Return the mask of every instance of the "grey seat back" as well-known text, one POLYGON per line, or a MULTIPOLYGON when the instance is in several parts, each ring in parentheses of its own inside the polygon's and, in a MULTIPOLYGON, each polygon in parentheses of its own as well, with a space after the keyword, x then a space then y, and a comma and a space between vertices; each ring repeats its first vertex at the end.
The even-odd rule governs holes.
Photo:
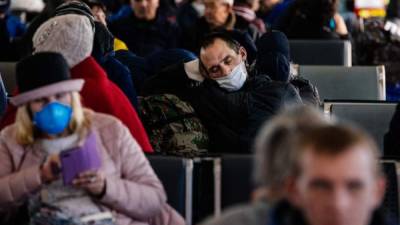
POLYGON ((336 118, 340 120, 349 121, 360 127, 364 129, 374 138, 377 143, 379 148, 383 150, 384 135, 389 129, 390 122, 395 112, 396 107, 397 103, 374 102, 366 103, 358 102, 341 102, 324 102, 324 110, 326 114, 332 118, 336 118))
POLYGON ((400 203, 399 188, 399 176, 397 171, 399 171, 399 163, 395 161, 389 161, 385 160, 381 162, 381 163, 387 179, 386 190, 385 197, 380 209, 382 210, 384 214, 392 220, 393 224, 400 224, 400 208, 399 201, 400 203))
POLYGON ((16 70, 15 72, 16 63, 14 62, 0 62, 0 73, 2 77, 6 90, 10 95, 14 90, 16 87, 16 70))
POLYGON ((331 65, 348 66, 352 66, 352 49, 350 41, 338 40, 289 40, 291 57, 292 61, 297 64, 304 65, 331 65))
POLYGON ((386 98, 385 71, 384 66, 361 66, 353 67, 331 66, 299 66, 299 74, 307 79, 317 87, 320 95, 321 100, 385 100, 386 98))
POLYGON ((252 191, 252 182, 253 160, 253 155, 223 155, 221 163, 221 185, 222 209, 238 204, 242 203, 246 203, 250 201, 250 194, 252 191))
POLYGON ((148 159, 153 169, 159 178, 163 185, 166 192, 169 204, 178 212, 185 217, 186 224, 191 225, 192 223, 192 196, 193 174, 193 160, 189 159, 185 159, 176 157, 167 156, 148 156, 148 159))

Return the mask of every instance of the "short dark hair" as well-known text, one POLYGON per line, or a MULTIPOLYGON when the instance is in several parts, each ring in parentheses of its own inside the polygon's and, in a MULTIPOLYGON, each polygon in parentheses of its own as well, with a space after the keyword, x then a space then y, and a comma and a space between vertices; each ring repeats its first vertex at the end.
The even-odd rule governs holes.
POLYGON ((219 39, 225 42, 228 46, 230 48, 236 52, 238 54, 241 46, 239 42, 237 41, 230 35, 226 32, 221 32, 223 31, 220 32, 213 32, 209 34, 206 35, 202 40, 201 45, 201 49, 203 49, 207 48, 211 45, 218 39, 219 39))
POLYGON ((379 177, 382 175, 382 169, 378 159, 379 159, 379 149, 373 139, 365 132, 357 127, 340 124, 335 125, 329 125, 315 128, 304 134, 303 136, 299 138, 298 149, 293 156, 295 163, 296 170, 301 172, 300 161, 304 152, 311 151, 317 154, 332 156, 337 156, 346 152, 352 147, 361 145, 365 146, 365 153, 370 155, 376 161, 373 169, 379 177))
POLYGON ((99 0, 80 0, 83 2, 88 5, 91 9, 96 6, 102 9, 104 13, 107 13, 107 9, 105 5, 106 4, 104 4, 99 0))

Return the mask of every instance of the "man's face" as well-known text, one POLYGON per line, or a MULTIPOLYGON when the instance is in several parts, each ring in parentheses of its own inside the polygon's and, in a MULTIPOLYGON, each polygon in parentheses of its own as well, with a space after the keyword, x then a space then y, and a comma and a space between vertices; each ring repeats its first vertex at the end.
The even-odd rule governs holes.
POLYGON ((212 27, 217 27, 222 26, 226 23, 230 13, 232 9, 232 7, 225 3, 224 3, 220 0, 204 0, 205 9, 204 16, 208 24, 212 27))
POLYGON ((303 212, 310 225, 365 225, 369 224, 371 213, 379 206, 384 194, 385 186, 385 180, 377 175, 373 168, 373 159, 371 154, 365 154, 366 152, 361 149, 367 146, 360 145, 351 148, 347 151, 337 156, 333 156, 324 154, 318 154, 311 150, 304 152, 300 165, 301 169, 301 175, 295 180, 295 189, 292 200, 303 212))
POLYGON ((220 39, 216 39, 213 44, 209 46, 205 49, 202 48, 200 54, 200 59, 203 65, 203 71, 208 78, 215 79, 225 77, 229 75, 235 67, 246 59, 246 51, 241 47, 238 54, 227 45, 224 41, 220 39))
POLYGON ((106 19, 106 15, 102 8, 99 6, 95 6, 91 8, 92 13, 96 21, 101 23, 105 26, 107 26, 106 19))
POLYGON ((153 20, 156 16, 157 10, 159 6, 159 0, 131 0, 131 6, 133 9, 135 16, 140 19, 147 20, 153 20))

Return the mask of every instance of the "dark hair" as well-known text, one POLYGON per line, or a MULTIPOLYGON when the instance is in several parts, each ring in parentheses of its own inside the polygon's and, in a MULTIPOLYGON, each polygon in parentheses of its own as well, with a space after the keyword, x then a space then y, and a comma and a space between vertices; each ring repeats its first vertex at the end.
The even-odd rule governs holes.
POLYGON ((376 161, 373 169, 377 172, 378 175, 382 175, 382 169, 378 161, 379 157, 379 151, 377 145, 370 136, 360 129, 352 126, 342 125, 328 125, 326 126, 318 127, 304 134, 299 140, 298 147, 298 151, 296 151, 293 159, 296 161, 296 170, 301 172, 300 161, 304 152, 311 151, 317 154, 332 156, 337 156, 346 152, 352 147, 361 145, 365 146, 363 149, 365 153, 370 155, 376 161))
POLYGON ((102 9, 105 14, 107 12, 107 8, 106 8, 105 4, 104 4, 99 0, 82 0, 84 3, 88 5, 91 9, 96 6, 102 9))
POLYGON ((238 54, 241 46, 240 43, 230 36, 228 33, 224 32, 214 32, 205 36, 202 40, 201 44, 201 48, 203 49, 207 48, 215 42, 215 40, 219 39, 225 42, 228 46, 230 48, 236 52, 238 54))

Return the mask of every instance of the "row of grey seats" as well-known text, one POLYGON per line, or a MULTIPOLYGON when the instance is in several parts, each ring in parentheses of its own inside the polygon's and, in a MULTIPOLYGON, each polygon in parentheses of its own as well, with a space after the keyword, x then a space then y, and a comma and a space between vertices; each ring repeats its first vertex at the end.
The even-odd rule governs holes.
MULTIPOLYGON (((385 70, 383 66, 360 66, 354 67, 332 66, 299 66, 299 74, 313 83, 318 89, 322 100, 350 100, 385 100, 385 70)), ((0 73, 2 76, 8 93, 12 93, 16 85, 15 71, 15 63, 0 63, 0 73)))
MULTIPOLYGON (((184 216, 188 225, 195 224, 209 216, 219 216, 222 210, 230 206, 250 201, 250 196, 252 189, 251 177, 253 164, 253 159, 251 155, 225 155, 217 158, 192 159, 188 159, 160 156, 148 156, 150 162, 163 184, 168 196, 168 200, 172 207, 173 207, 184 216)), ((399 224, 400 220, 399 189, 399 175, 400 163, 396 161, 382 161, 385 173, 388 178, 388 184, 385 199, 381 208, 395 220, 395 224, 399 224)))
MULTIPOLYGON (((339 99, 344 100, 348 99, 367 100, 385 100, 385 72, 384 67, 369 66, 357 67, 351 67, 351 45, 349 41, 334 41, 312 40, 290 40, 290 45, 292 60, 295 63, 301 65, 299 69, 299 73, 318 87, 320 93, 321 99, 339 99)), ((8 93, 12 93, 16 85, 15 70, 15 62, 0 62, 0 73, 2 76, 8 93)))

